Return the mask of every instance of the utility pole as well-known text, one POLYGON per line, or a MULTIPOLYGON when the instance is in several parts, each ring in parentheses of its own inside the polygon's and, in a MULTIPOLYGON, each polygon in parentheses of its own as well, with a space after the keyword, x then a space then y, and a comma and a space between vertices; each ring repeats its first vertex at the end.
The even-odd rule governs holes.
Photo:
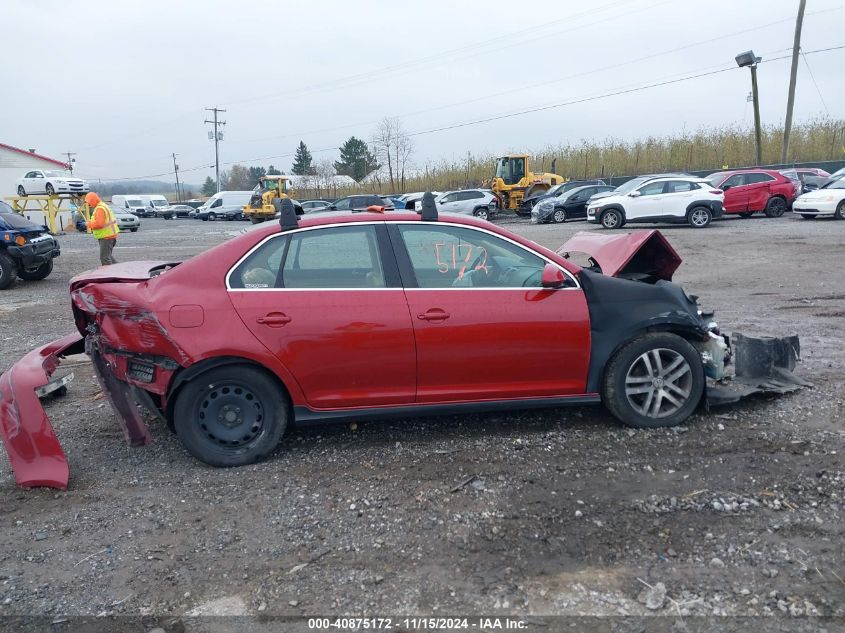
POLYGON ((756 152, 756 159, 755 166, 760 166, 762 163, 761 130, 757 76, 757 62, 750 67, 752 82, 753 103, 754 111, 755 130, 756 152))
POLYGON ((73 164, 74 160, 71 158, 77 154, 73 152, 64 152, 63 155, 67 156, 67 163, 69 170, 72 175, 73 171, 73 164))
POLYGON ((226 110, 214 107, 212 108, 205 108, 205 110, 213 112, 213 120, 206 119, 204 123, 212 123, 214 128, 213 133, 213 137, 215 145, 215 175, 217 192, 221 191, 220 190, 219 165, 219 142, 222 138, 222 132, 218 132, 218 127, 225 125, 226 121, 218 121, 218 113, 226 112, 226 110))
POLYGON ((781 163, 785 164, 787 160, 792 121, 797 73, 800 49, 800 43, 806 0, 800 0, 795 30, 792 57, 790 77, 784 133, 781 157, 781 163))
POLYGON ((178 165, 176 162, 176 157, 175 153, 172 153, 173 161, 174 165, 174 169, 176 180, 176 184, 177 202, 181 202, 180 189, 179 179, 178 172, 178 165))

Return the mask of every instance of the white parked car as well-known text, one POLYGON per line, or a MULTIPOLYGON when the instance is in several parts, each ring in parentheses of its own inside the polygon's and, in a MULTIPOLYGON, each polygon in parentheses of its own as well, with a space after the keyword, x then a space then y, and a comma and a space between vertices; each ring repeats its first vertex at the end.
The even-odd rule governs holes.
POLYGON ((811 219, 822 216, 831 216, 839 220, 845 219, 845 178, 830 182, 822 188, 800 195, 793 203, 792 211, 805 219, 811 219))
POLYGON ((26 173, 17 183, 17 196, 37 195, 42 194, 52 195, 62 193, 84 194, 89 191, 88 183, 84 180, 75 177, 68 172, 53 170, 33 170, 26 173))
POLYGON ((487 220, 494 216, 498 209, 497 205, 491 207, 491 202, 498 200, 491 190, 469 189, 444 193, 436 198, 435 202, 438 212, 447 212, 471 215, 487 220))
POLYGON ((113 211, 116 220, 121 231, 137 232, 140 227, 140 219, 135 215, 118 209, 113 211))
POLYGON ((590 201, 587 208, 587 220, 609 229, 618 228, 629 222, 655 222, 686 223, 695 228, 706 228, 713 219, 721 217, 724 213, 724 192, 714 188, 706 180, 690 176, 665 175, 638 177, 627 182, 605 196, 590 201))

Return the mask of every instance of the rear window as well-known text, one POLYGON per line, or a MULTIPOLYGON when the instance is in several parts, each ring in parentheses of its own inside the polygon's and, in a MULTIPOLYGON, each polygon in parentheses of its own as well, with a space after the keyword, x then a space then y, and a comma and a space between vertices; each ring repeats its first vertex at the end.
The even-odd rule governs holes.
POLYGON ((0 219, 8 226, 14 229, 39 229, 43 227, 18 214, 13 212, 0 212, 0 219))

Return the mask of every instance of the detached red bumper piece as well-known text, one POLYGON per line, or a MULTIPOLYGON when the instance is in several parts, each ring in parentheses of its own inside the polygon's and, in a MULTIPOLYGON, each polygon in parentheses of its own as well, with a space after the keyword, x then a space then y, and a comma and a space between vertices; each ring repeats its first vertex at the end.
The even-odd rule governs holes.
POLYGON ((37 395, 36 390, 49 384, 51 376, 65 356, 84 353, 84 340, 80 334, 75 333, 35 349, 27 354, 0 377, 0 433, 18 484, 27 487, 45 486, 63 489, 67 487, 69 471, 67 461, 63 451, 37 395))

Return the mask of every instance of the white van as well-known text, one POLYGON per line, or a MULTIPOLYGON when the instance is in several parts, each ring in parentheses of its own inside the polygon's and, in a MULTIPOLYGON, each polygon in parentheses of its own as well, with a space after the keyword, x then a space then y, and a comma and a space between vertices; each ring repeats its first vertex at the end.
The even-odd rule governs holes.
POLYGON ((169 212, 170 203, 168 201, 163 195, 140 195, 139 197, 145 202, 145 214, 152 217, 163 217, 166 219, 172 219, 172 212, 169 212))
POLYGON ((218 219, 237 220, 243 220, 243 207, 250 202, 253 191, 221 191, 213 196, 204 204, 196 210, 196 213, 191 216, 197 219, 214 221, 218 219))
POLYGON ((118 210, 141 217, 146 216, 146 202, 141 195, 129 194, 127 195, 113 195, 111 199, 111 205, 114 211, 118 210))

